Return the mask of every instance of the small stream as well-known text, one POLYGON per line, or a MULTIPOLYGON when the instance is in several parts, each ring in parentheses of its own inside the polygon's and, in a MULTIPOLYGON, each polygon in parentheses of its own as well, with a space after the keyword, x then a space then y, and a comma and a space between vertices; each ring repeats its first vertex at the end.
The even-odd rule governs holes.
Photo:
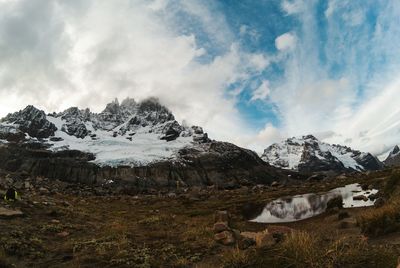
POLYGON ((313 193, 284 198, 277 199, 267 204, 262 211, 260 215, 251 220, 252 222, 265 223, 281 223, 299 221, 316 216, 326 211, 328 201, 338 196, 342 196, 344 208, 373 206, 375 201, 369 199, 365 201, 363 200, 353 200, 354 195, 355 196, 363 195, 367 197, 378 192, 376 189, 363 191, 359 184, 351 184, 338 188, 334 189, 326 193, 318 194, 313 193))

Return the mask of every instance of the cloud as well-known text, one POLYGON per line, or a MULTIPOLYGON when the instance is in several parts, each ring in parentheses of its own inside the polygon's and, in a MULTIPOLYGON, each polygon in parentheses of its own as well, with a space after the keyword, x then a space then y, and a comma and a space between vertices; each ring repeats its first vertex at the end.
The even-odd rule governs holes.
POLYGON ((293 1, 288 0, 284 0, 282 3, 282 9, 289 15, 295 14, 301 12, 304 8, 304 3, 300 0, 291 0, 293 1))
POLYGON ((290 54, 278 58, 284 71, 283 79, 276 81, 270 91, 270 100, 276 105, 281 121, 280 132, 291 136, 312 133, 319 135, 325 140, 329 142, 346 144, 360 150, 367 151, 380 155, 400 143, 400 112, 398 108, 400 83, 398 79, 400 72, 400 47, 393 45, 400 42, 400 30, 397 26, 400 13, 400 7, 396 1, 374 2, 342 1, 330 0, 324 15, 326 22, 322 25, 320 15, 317 11, 320 7, 316 1, 311 1, 307 8, 292 14, 299 23, 291 32, 296 36, 296 47, 290 54), (376 18, 365 16, 375 10, 379 10, 376 18))
POLYGON ((252 96, 250 100, 250 101, 263 100, 264 100, 269 96, 270 92, 270 87, 269 82, 268 80, 264 80, 258 88, 254 91, 253 92, 252 96))
POLYGON ((279 129, 275 127, 272 124, 268 123, 255 135, 253 135, 246 138, 248 139, 243 139, 243 143, 246 147, 251 148, 257 152, 257 153, 262 154, 265 148, 274 143, 286 139, 286 135, 279 129))
POLYGON ((179 120, 185 120, 192 124, 202 125, 216 139, 241 142, 241 138, 251 132, 237 111, 235 95, 227 97, 226 90, 230 85, 251 79, 253 75, 258 75, 269 63, 268 58, 261 53, 245 52, 238 43, 221 13, 213 6, 212 1, 123 0, 109 1, 59 1, 20 0, 0 3, 0 113, 11 112, 31 103, 49 111, 58 111, 72 106, 89 107, 96 112, 102 110, 107 102, 117 97, 121 99, 128 96, 143 99, 149 96, 156 96, 171 109, 179 120))
POLYGON ((296 40, 295 36, 291 33, 286 33, 279 36, 275 39, 275 45, 278 50, 282 51, 286 50, 290 50, 294 48, 296 44, 296 40))

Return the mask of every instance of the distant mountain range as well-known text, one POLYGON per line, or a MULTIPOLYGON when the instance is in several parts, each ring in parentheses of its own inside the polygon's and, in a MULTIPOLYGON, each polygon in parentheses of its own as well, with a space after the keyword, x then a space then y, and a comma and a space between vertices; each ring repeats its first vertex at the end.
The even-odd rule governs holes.
POLYGON ((280 143, 276 143, 266 148, 260 158, 256 153, 230 143, 211 140, 200 126, 188 126, 178 123, 171 111, 154 98, 138 102, 128 97, 120 103, 117 99, 108 104, 102 112, 94 113, 89 110, 72 107, 62 112, 47 114, 31 105, 22 110, 8 115, 0 121, 0 168, 75 181, 96 182, 113 179, 126 180, 140 186, 144 180, 146 185, 175 187, 178 180, 182 185, 220 185, 224 187, 246 183, 268 183, 285 180, 290 176, 294 178, 304 178, 302 174, 317 172, 331 172, 335 173, 374 170, 380 169, 385 165, 400 165, 400 150, 397 146, 383 163, 369 153, 362 152, 340 145, 324 143, 312 135, 288 139, 280 143))
POLYGON ((400 166, 400 148, 396 145, 393 149, 389 154, 388 157, 384 160, 384 164, 388 166, 400 166))
POLYGON ((265 149, 261 157, 265 161, 274 166, 286 169, 295 170, 302 172, 310 172, 333 171, 339 172, 356 171, 377 170, 383 167, 383 164, 375 157, 369 153, 365 153, 357 151, 345 146, 328 144, 320 141, 312 135, 296 138, 290 138, 280 143, 276 143, 265 149))

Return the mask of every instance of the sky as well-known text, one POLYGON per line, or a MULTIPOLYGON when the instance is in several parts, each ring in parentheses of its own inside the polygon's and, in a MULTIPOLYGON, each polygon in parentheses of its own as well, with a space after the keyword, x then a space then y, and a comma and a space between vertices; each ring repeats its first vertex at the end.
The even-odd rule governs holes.
POLYGON ((131 97, 141 100, 154 95, 174 113, 178 120, 204 127, 212 138, 231 142, 260 152, 270 144, 294 136, 313 134, 324 141, 343 144, 381 156, 400 142, 400 1, 394 0, 135 0, 0 0, 0 117, 32 104, 48 112, 61 111, 73 105, 99 112, 113 99, 131 97))

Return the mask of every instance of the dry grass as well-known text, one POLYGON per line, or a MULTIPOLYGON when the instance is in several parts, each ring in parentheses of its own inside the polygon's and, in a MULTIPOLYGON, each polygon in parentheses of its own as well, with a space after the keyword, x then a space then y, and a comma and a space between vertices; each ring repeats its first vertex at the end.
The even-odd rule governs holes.
POLYGON ((380 208, 375 209, 371 209, 364 212, 356 219, 363 233, 370 235, 376 236, 386 234, 400 230, 400 202, 396 200, 397 201, 391 201, 380 208))
POLYGON ((290 266, 295 265, 299 267, 321 267, 319 258, 321 254, 319 242, 316 236, 305 232, 300 231, 298 232, 294 232, 288 235, 288 237, 284 240, 280 246, 281 250, 281 258, 287 261, 290 266))
POLYGON ((222 259, 222 267, 281 267, 314 268, 324 267, 328 268, 345 267, 394 267, 397 263, 397 255, 393 248, 387 247, 375 247, 370 245, 365 241, 360 238, 338 236, 334 238, 330 238, 320 233, 311 234, 303 231, 297 231, 286 237, 283 242, 272 248, 267 248, 254 250, 242 251, 234 249, 225 253, 222 259))
POLYGON ((357 221, 363 233, 369 235, 376 236, 386 234, 400 230, 400 189, 399 185, 400 181, 400 174, 396 173, 391 175, 386 182, 384 187, 383 194, 388 201, 382 207, 378 208, 372 208, 362 213, 357 219, 357 221))

